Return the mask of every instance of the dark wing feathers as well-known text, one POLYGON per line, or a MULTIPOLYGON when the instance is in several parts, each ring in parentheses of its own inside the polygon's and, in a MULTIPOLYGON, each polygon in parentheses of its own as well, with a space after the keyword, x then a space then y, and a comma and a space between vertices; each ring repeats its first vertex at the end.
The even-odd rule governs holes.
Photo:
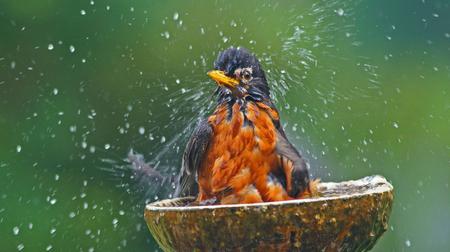
POLYGON ((211 138, 213 132, 211 127, 206 119, 202 119, 198 124, 190 138, 185 149, 183 156, 182 165, 180 173, 178 177, 178 182, 175 190, 174 197, 196 196, 198 192, 197 177, 197 172, 200 167, 202 163, 211 138))
POLYGON ((290 142, 286 138, 281 132, 278 132, 277 139, 277 145, 276 150, 278 155, 291 161, 293 167, 291 175, 291 183, 292 189, 287 193, 292 197, 297 197, 301 193, 309 189, 308 184, 309 186, 309 174, 307 166, 305 161, 300 154, 290 142))
MULTIPOLYGON (((287 138, 279 120, 274 120, 274 124, 277 129, 277 143, 276 148, 277 154, 281 156, 281 158, 286 158, 292 162, 293 166, 291 177, 291 183, 292 189, 288 192, 289 196, 293 197, 297 197, 301 193, 309 189, 309 173, 307 165, 305 160, 293 145, 289 141, 287 138)), ((271 108, 275 109, 274 105, 270 104, 271 108)))

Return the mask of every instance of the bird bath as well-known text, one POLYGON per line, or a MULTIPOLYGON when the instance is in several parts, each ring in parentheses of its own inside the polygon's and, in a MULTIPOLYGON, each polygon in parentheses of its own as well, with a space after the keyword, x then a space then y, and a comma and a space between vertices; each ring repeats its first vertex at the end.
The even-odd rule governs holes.
POLYGON ((371 249, 379 237, 387 230, 389 217, 393 201, 393 186, 382 176, 371 176, 356 180, 337 183, 325 182, 318 185, 321 197, 278 202, 272 202, 253 204, 197 206, 187 206, 194 198, 182 198, 163 200, 146 205, 145 218, 148 226, 153 236, 164 251, 209 251, 213 250, 240 251, 258 250, 277 251, 363 251, 371 249))

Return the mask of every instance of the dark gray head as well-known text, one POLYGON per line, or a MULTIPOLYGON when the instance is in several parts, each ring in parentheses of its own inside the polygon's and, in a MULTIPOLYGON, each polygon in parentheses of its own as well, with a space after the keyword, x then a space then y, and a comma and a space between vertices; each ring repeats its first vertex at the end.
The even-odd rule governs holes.
POLYGON ((208 74, 219 86, 218 92, 220 96, 232 96, 229 98, 241 98, 260 101, 265 99, 269 99, 270 94, 266 79, 265 74, 257 58, 246 49, 241 47, 230 47, 220 53, 214 64, 214 71, 210 71, 208 74))

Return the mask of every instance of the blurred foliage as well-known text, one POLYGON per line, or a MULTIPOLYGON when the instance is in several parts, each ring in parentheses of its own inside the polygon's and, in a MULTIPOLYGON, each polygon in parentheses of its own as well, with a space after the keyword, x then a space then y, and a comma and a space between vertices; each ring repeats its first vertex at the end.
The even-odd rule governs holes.
POLYGON ((0 246, 4 251, 24 250, 116 251, 145 251, 158 248, 146 228, 142 215, 145 202, 168 196, 169 187, 158 191, 158 185, 145 183, 145 178, 134 179, 122 161, 131 147, 140 152, 164 174, 176 174, 184 145, 197 118, 207 115, 213 106, 214 85, 206 76, 218 52, 230 46, 246 46, 259 57, 266 71, 288 135, 310 161, 312 173, 326 181, 353 179, 379 173, 390 179, 396 189, 396 197, 389 230, 375 247, 374 251, 448 251, 450 232, 450 130, 450 10, 448 0, 429 0, 369 1, 365 0, 241 1, 54 1, 23 1, 1 0, 0 7, 0 246))

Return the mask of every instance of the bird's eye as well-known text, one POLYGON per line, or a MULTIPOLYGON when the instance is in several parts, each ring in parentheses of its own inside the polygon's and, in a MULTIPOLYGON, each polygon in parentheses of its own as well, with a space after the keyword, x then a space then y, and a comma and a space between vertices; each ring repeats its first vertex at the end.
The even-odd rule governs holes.
POLYGON ((249 71, 244 71, 242 75, 242 78, 247 81, 249 81, 251 79, 251 75, 249 71))

